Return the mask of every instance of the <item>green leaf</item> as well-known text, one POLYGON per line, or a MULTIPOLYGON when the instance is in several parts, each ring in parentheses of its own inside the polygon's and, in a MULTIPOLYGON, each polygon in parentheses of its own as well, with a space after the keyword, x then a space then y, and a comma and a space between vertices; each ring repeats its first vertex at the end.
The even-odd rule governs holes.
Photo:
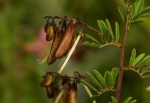
POLYGON ((144 0, 140 0, 137 5, 135 10, 135 14, 139 14, 142 9, 144 4, 144 0))
POLYGON ((111 72, 111 74, 113 78, 114 82, 114 87, 116 83, 116 79, 118 74, 118 68, 116 68, 114 67, 111 72))
POLYGON ((86 72, 87 77, 97 86, 101 89, 102 89, 101 85, 100 84, 94 76, 88 72, 86 72))
POLYGON ((141 76, 144 78, 150 78, 150 75, 145 75, 147 76, 141 76))
POLYGON ((150 55, 148 55, 140 62, 139 63, 139 64, 143 64, 148 63, 149 60, 150 62, 150 55))
POLYGON ((106 84, 105 80, 102 76, 97 70, 93 70, 94 74, 95 75, 97 79, 104 88, 106 87, 106 84))
POLYGON ((108 19, 107 20, 106 18, 105 23, 108 29, 108 31, 111 36, 112 40, 114 40, 114 35, 113 34, 111 25, 108 19))
POLYGON ((136 57, 136 51, 135 47, 132 51, 129 63, 129 65, 130 67, 133 63, 136 57))
POLYGON ((81 82, 93 90, 93 91, 98 92, 98 90, 93 86, 84 80, 82 78, 81 82))
POLYGON ((119 26, 118 22, 115 22, 115 31, 116 41, 120 40, 119 39, 119 26))
POLYGON ((94 42, 91 43, 87 41, 83 43, 83 45, 91 47, 99 47, 99 45, 98 44, 94 42))
POLYGON ((141 72, 141 74, 147 73, 150 72, 150 66, 147 66, 143 68, 141 72))
POLYGON ((133 97, 129 97, 122 103, 130 103, 130 102, 132 98, 133 97))
POLYGON ((85 34, 85 37, 88 38, 98 44, 99 44, 99 41, 92 36, 87 34, 85 34))
POLYGON ((132 20, 130 24, 132 25, 137 24, 145 21, 141 20, 132 20))
POLYGON ((98 26, 100 30, 103 34, 106 32, 107 28, 105 22, 102 20, 97 20, 98 26))
POLYGON ((134 16, 133 20, 137 19, 137 18, 150 12, 150 6, 144 9, 138 14, 134 16))
POLYGON ((104 75, 104 78, 106 82, 107 86, 109 86, 113 87, 114 85, 113 77, 112 76, 110 72, 108 71, 106 71, 104 75))
POLYGON ((132 66, 135 66, 137 64, 144 58, 145 54, 143 53, 141 54, 133 61, 132 66))
POLYGON ((134 100, 129 103, 136 103, 137 101, 138 100, 134 100))
POLYGON ((116 99, 112 96, 111 97, 112 103, 117 103, 116 99))
POLYGON ((118 9, 122 19, 125 23, 126 20, 126 13, 124 9, 120 7, 118 9))
POLYGON ((131 11, 130 14, 131 18, 133 18, 135 14, 135 3, 133 3, 131 7, 131 11))
POLYGON ((150 6, 149 6, 145 8, 140 12, 140 15, 147 14, 145 13, 150 13, 150 6))
POLYGON ((144 14, 140 17, 150 17, 150 14, 144 14))

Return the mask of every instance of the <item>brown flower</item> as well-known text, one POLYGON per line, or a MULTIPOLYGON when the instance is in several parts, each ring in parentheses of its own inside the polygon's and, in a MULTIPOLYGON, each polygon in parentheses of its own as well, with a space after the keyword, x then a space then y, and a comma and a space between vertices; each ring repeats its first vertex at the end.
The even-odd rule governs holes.
POLYGON ((52 41, 52 46, 48 57, 47 62, 49 64, 51 64, 55 62, 57 58, 56 59, 55 54, 61 42, 62 38, 62 30, 59 30, 59 28, 56 28, 56 32, 54 36, 53 43, 52 41))
POLYGON ((76 103, 77 93, 77 87, 75 82, 71 83, 70 83, 66 86, 63 96, 63 103, 76 103))
POLYGON ((63 36, 61 43, 58 48, 55 55, 57 57, 55 58, 60 58, 67 54, 69 50, 68 50, 72 44, 71 43, 73 40, 73 38, 76 26, 76 21, 77 20, 73 19, 69 21, 69 24, 68 24, 63 36))

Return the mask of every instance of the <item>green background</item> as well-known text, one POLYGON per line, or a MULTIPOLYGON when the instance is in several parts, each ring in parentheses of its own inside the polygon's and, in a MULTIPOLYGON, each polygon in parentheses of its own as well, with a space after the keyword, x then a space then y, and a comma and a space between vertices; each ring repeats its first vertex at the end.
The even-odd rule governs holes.
MULTIPOLYGON (((56 15, 61 16, 78 17, 82 20, 88 24, 97 28, 97 19, 103 19, 108 18, 114 28, 115 21, 119 22, 121 30, 121 38, 123 34, 123 23, 117 9, 120 6, 124 6, 124 2, 121 0, 35 0, 1 0, 0 3, 0 103, 51 103, 51 100, 47 98, 46 94, 45 89, 40 87, 40 83, 42 80, 42 76, 48 71, 58 71, 58 66, 62 60, 58 60, 57 62, 50 66, 45 63, 43 65, 37 64, 39 63, 37 59, 43 59, 49 51, 50 46, 49 43, 45 42, 41 35, 41 30, 45 23, 44 16, 49 15, 54 16, 56 15)), ((85 47, 81 45, 77 48, 77 52, 72 58, 67 65, 63 73, 70 75, 75 71, 79 71, 83 75, 85 70, 90 72, 94 69, 99 70, 103 75, 106 70, 111 70, 114 66, 118 68, 119 60, 119 49, 113 46, 106 47, 101 49, 85 47)), ((127 45, 125 51, 125 64, 128 65, 130 54, 133 48, 136 48, 138 54, 143 53, 150 54, 150 19, 146 17, 145 22, 132 26, 131 27, 127 39, 127 45)), ((145 92, 145 87, 150 86, 150 79, 142 79, 136 74, 132 72, 125 72, 122 91, 122 100, 130 96, 131 96, 135 99, 139 100, 138 103, 149 103, 150 99, 150 92, 145 92)), ((78 88, 78 95, 77 99, 78 103, 90 103, 90 100, 88 96, 81 85, 79 83, 78 88)), ((97 99, 97 103, 107 103, 110 99, 110 95, 115 95, 112 93, 105 93, 97 99)), ((149 0, 145 0, 145 7, 150 5, 149 0)), ((82 31, 86 33, 92 34, 93 32, 86 30, 82 31)))

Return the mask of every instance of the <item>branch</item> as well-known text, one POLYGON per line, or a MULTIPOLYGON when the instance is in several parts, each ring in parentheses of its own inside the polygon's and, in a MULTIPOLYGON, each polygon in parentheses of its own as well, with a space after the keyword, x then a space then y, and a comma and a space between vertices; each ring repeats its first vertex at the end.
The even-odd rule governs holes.
POLYGON ((129 29, 129 22, 130 10, 130 6, 132 5, 128 4, 127 8, 126 17, 126 21, 125 25, 124 34, 123 41, 120 53, 120 60, 119 71, 117 84, 116 93, 116 99, 117 103, 119 103, 120 99, 121 92, 122 80, 124 72, 124 55, 126 43, 127 33, 129 29))

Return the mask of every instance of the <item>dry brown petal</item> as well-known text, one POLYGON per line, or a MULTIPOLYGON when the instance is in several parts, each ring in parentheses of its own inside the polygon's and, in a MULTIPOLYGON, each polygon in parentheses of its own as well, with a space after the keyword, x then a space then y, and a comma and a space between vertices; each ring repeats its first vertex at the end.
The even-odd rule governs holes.
POLYGON ((70 50, 68 50, 70 47, 71 43, 73 39, 74 34, 76 26, 76 21, 77 20, 73 19, 71 20, 70 20, 68 25, 63 36, 61 43, 58 48, 55 55, 57 57, 55 58, 60 58, 67 54, 67 52, 70 50))
POLYGON ((49 72, 48 71, 44 77, 44 79, 41 83, 42 88, 43 87, 47 87, 51 85, 52 81, 52 74, 49 72))
POLYGON ((62 38, 62 31, 57 30, 55 35, 54 36, 54 37, 51 49, 47 60, 47 63, 50 64, 54 63, 56 60, 55 54, 61 42, 62 38))
POLYGON ((50 87, 46 87, 46 90, 48 98, 53 98, 53 92, 52 85, 48 86, 50 87))
POLYGON ((77 93, 77 88, 76 83, 71 83, 73 84, 68 84, 65 89, 63 96, 63 103, 76 103, 77 93))

